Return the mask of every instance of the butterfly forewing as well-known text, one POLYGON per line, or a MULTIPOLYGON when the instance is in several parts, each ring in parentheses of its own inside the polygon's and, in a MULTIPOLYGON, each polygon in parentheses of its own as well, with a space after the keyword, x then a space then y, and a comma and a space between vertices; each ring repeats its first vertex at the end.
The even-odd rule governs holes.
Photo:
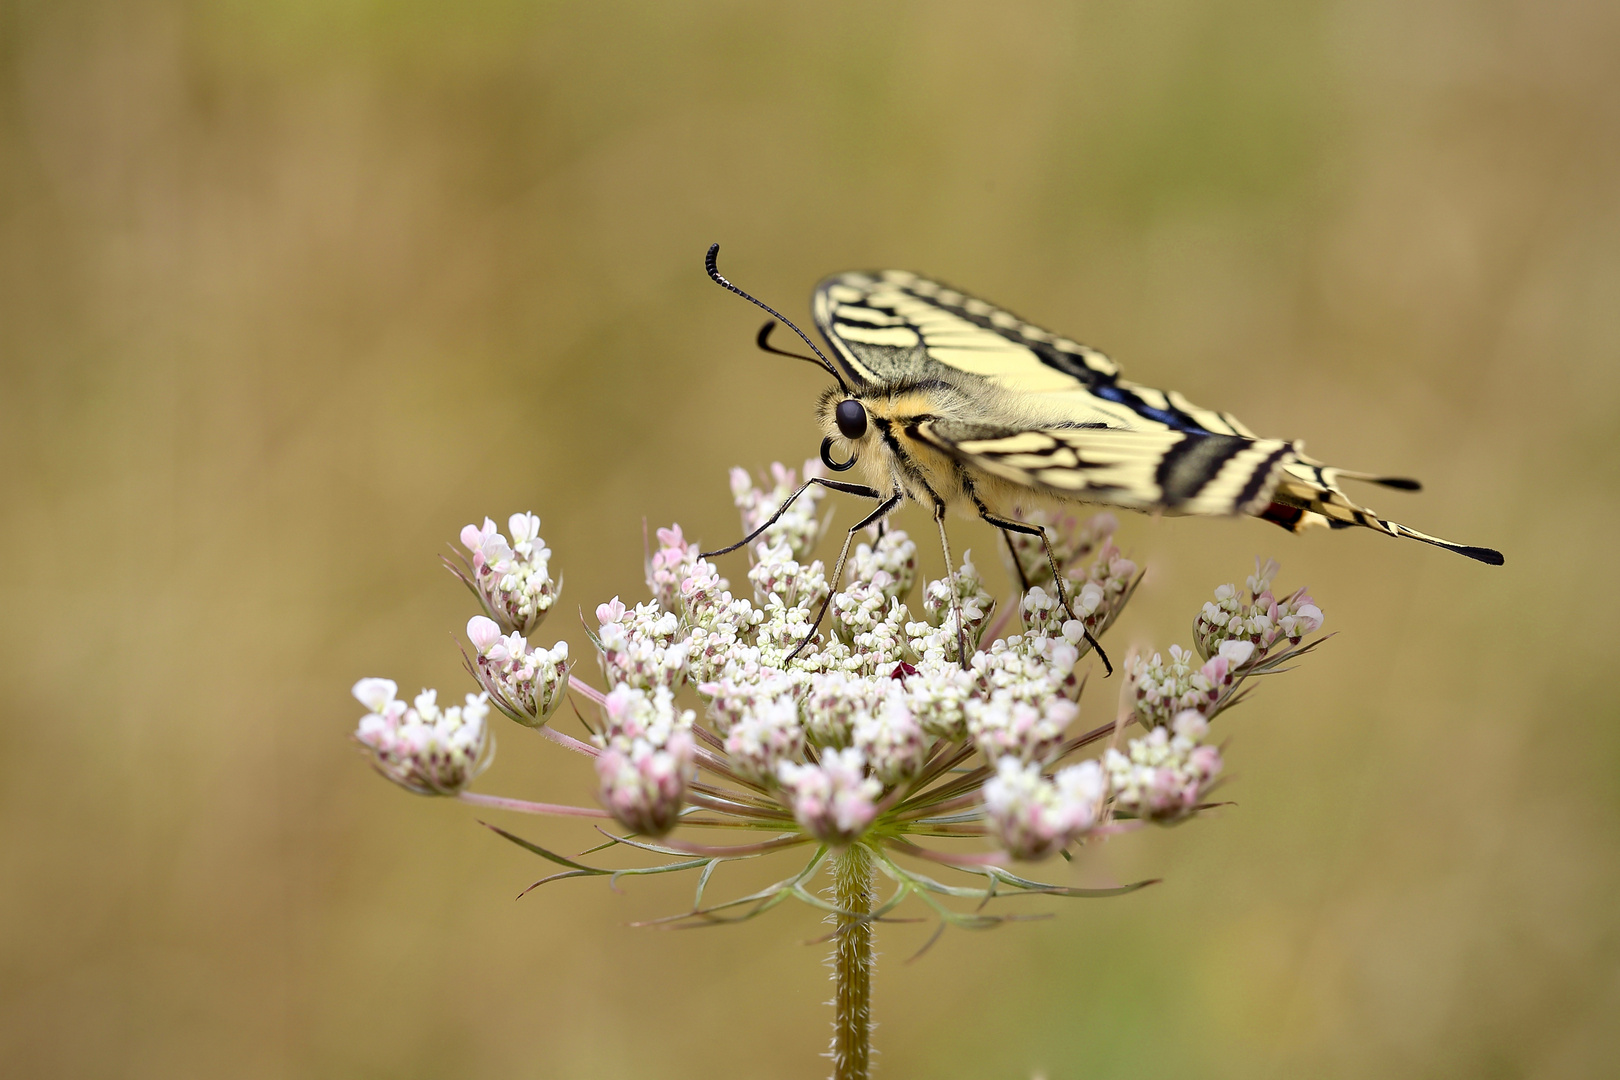
POLYGON ((883 384, 896 379, 923 376, 930 362, 975 375, 1023 392, 1065 391, 1116 375, 1118 367, 1102 353, 1049 333, 995 306, 905 271, 884 271, 879 274, 847 273, 828 278, 818 286, 813 301, 815 320, 847 370, 863 382, 883 384))

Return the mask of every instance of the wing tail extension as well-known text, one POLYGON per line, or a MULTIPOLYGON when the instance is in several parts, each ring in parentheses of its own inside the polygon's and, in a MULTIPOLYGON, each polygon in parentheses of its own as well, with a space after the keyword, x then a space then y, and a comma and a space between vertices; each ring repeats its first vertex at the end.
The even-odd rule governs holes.
POLYGON ((1256 515, 1297 533, 1313 527, 1343 528, 1361 526, 1395 537, 1406 537, 1449 550, 1489 565, 1503 565, 1503 554, 1491 548, 1461 544, 1421 532, 1398 523, 1378 517, 1374 512, 1350 499, 1339 485, 1341 479, 1350 478, 1364 480, 1403 490, 1416 490, 1417 482, 1369 476, 1320 465, 1306 458, 1285 464, 1269 505, 1256 515))

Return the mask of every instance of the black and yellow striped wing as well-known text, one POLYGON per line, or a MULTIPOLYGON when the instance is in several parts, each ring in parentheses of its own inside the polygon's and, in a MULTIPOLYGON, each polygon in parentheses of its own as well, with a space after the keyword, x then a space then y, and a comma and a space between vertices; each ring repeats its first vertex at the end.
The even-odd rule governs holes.
POLYGON ((990 434, 951 420, 930 420, 917 425, 916 436, 984 473, 1052 495, 1144 511, 1199 515, 1262 514, 1270 504, 1286 465, 1300 459, 1297 445, 1281 440, 1165 429, 1145 430, 1081 427, 1049 428, 990 434))
POLYGON ((1035 396, 1039 412, 1061 411, 1064 422, 1136 430, 1177 430, 1252 437, 1252 433, 1231 415, 1194 405, 1180 395, 1120 380, 1118 365, 1104 353, 1034 325, 1001 308, 907 271, 840 273, 821 282, 812 298, 815 321, 849 379, 858 385, 883 386, 927 377, 940 369, 978 377, 997 390, 1035 396))
POLYGON ((837 274, 818 284, 813 297, 813 318, 850 383, 869 392, 920 384, 947 372, 956 388, 981 386, 986 394, 984 416, 923 419, 912 433, 976 471, 1059 497, 1145 511, 1200 515, 1250 514, 1297 532, 1313 526, 1363 527, 1440 546, 1488 563, 1501 564, 1500 552, 1443 540, 1384 519, 1351 500, 1338 484, 1343 477, 1414 490, 1417 484, 1329 468, 1305 456, 1297 441, 1260 438, 1229 413, 1199 407, 1180 395, 1121 380, 1117 363, 1098 350, 1042 329, 997 306, 911 272, 889 270, 837 274))

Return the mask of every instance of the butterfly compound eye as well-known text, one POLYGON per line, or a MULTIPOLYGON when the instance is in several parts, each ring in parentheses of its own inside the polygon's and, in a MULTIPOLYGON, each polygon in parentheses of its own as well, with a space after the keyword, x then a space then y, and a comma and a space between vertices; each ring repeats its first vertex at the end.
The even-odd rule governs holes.
POLYGON ((842 435, 847 439, 853 440, 861 438, 867 431, 867 418, 865 410, 860 403, 852 399, 845 399, 837 405, 835 413, 836 424, 842 435))

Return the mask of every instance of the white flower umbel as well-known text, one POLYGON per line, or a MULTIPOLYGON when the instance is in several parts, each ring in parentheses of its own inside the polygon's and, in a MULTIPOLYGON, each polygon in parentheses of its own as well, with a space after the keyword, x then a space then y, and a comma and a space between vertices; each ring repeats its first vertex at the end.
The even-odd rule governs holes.
POLYGON ((771 546, 759 544, 755 550, 755 564, 747 575, 755 587, 756 603, 767 606, 773 599, 788 608, 800 607, 809 610, 818 608, 827 597, 828 590, 825 569, 819 560, 803 563, 797 560, 790 546, 785 542, 771 546))
POLYGON ((540 623, 552 606, 561 585, 549 575, 550 551, 538 535, 540 519, 531 513, 518 513, 509 518, 510 544, 488 517, 481 527, 469 524, 462 529, 460 539, 468 554, 456 562, 446 561, 450 569, 479 598, 486 615, 498 623, 505 633, 530 634, 540 623))
POLYGON ((989 700, 976 700, 969 703, 966 712, 967 728, 977 746, 988 760, 996 761, 1009 756, 1021 761, 1045 763, 1062 743, 1067 729, 1079 714, 1079 706, 1066 698, 1054 696, 1045 698, 1039 704, 1013 696, 1008 690, 993 693, 989 700))
POLYGON ((968 704, 977 698, 979 690, 974 674, 955 665, 937 662, 925 665, 903 680, 908 708, 928 735, 950 741, 963 741, 967 737, 966 712, 968 704))
POLYGON ((775 780, 778 765, 795 759, 803 752, 805 732, 799 715, 797 701, 791 696, 784 695, 758 704, 743 715, 730 728, 725 737, 724 748, 738 774, 757 783, 767 783, 775 780))
MULTIPOLYGON (((531 646, 528 634, 556 597, 536 517, 516 515, 505 540, 491 522, 463 533, 469 557, 453 569, 478 597, 482 611, 466 627, 475 654, 467 663, 486 693, 442 710, 429 690, 407 705, 387 680, 363 679, 354 692, 370 711, 354 735, 378 769, 401 786, 500 810, 611 819, 620 825, 609 844, 674 860, 656 865, 599 867, 492 828, 566 869, 554 878, 633 875, 703 868, 693 910, 672 920, 692 924, 751 917, 790 897, 826 907, 812 892, 815 874, 833 868, 839 1015, 847 1020, 864 1008, 870 934, 907 897, 926 896, 947 924, 984 928, 1006 921, 986 905, 1009 894, 1105 895, 1141 886, 1096 890, 1036 882, 1006 870, 1008 860, 1035 860, 1151 822, 1176 823, 1198 812, 1221 771, 1220 752, 1204 742, 1210 720, 1248 692, 1249 680, 1313 649, 1323 615, 1304 590, 1276 598, 1274 563, 1259 563, 1245 594, 1224 586, 1196 622, 1198 655, 1176 647, 1122 664, 1123 704, 1150 732, 1098 760, 1085 755, 1119 731, 1117 722, 1080 726, 1079 697, 1091 642, 1109 629, 1143 575, 1114 545, 1112 517, 1048 519, 1070 603, 1066 611, 1036 538, 1013 536, 1030 589, 1015 589, 998 605, 968 556, 954 574, 924 583, 914 611, 917 546, 895 529, 858 546, 835 593, 815 549, 822 532, 816 484, 765 527, 800 485, 793 473, 777 465, 763 489, 738 470, 732 488, 746 527, 762 534, 740 549, 754 596, 740 597, 676 524, 660 530, 642 569, 651 599, 635 607, 616 599, 599 606, 593 635, 608 693, 592 688, 569 662, 568 646, 531 646), (593 759, 600 807, 568 807, 467 791, 492 756, 486 701, 544 738, 593 759), (799 871, 756 893, 722 903, 703 899, 712 876, 737 860, 796 848, 809 854, 799 871), (918 860, 982 879, 981 888, 916 872, 918 860), (896 896, 876 903, 870 886, 879 871, 898 885, 896 896), (577 712, 590 741, 558 731, 577 712), (702 725, 686 702, 706 707, 702 725), (1023 633, 1005 632, 1020 614, 1023 633), (568 692, 576 709, 557 711, 568 692)), ((849 1023, 845 1041, 864 1039, 865 1025, 849 1023)))
POLYGON ((658 837, 667 832, 678 819, 692 770, 694 744, 691 732, 695 716, 691 710, 677 710, 668 687, 658 686, 650 692, 621 683, 603 699, 604 728, 593 740, 603 749, 596 762, 602 804, 620 823, 637 832, 658 837))
POLYGON ((603 705, 604 727, 595 740, 600 747, 608 748, 617 743, 640 740, 655 746, 663 746, 679 735, 690 734, 696 715, 692 710, 681 710, 676 707, 673 695, 667 687, 660 686, 649 691, 622 683, 605 696, 603 705))
POLYGON ((1104 540, 1094 560, 1087 566, 1077 567, 1068 574, 1072 614, 1082 621, 1094 637, 1106 631, 1124 608, 1140 579, 1139 570, 1135 562, 1122 555, 1110 536, 1104 540))
POLYGON ((1028 701, 1042 701, 1054 695, 1069 695, 1079 688, 1074 668, 1080 658, 1079 650, 1071 641, 1035 635, 1014 635, 993 642, 988 650, 977 653, 971 659, 972 670, 976 673, 987 697, 1002 691, 1010 697, 1028 701))
POLYGON ((891 594, 892 580, 887 571, 879 570, 871 582, 854 582, 834 598, 831 608, 832 629, 838 643, 848 647, 847 662, 841 665, 848 670, 871 676, 890 673, 907 653, 906 619, 909 613, 900 599, 891 594))
POLYGON ((1117 812, 1164 824, 1180 821, 1197 811, 1202 797, 1223 766, 1219 749, 1202 743, 1209 725, 1201 713, 1190 710, 1180 713, 1173 722, 1173 731, 1160 725, 1145 737, 1131 740, 1126 754, 1112 748, 1106 752, 1103 762, 1117 812))
POLYGON ((914 777, 924 764, 931 741, 909 709, 904 689, 893 679, 874 711, 861 713, 856 717, 853 729, 854 745, 862 752, 874 776, 885 785, 893 785, 914 777))
POLYGON ((841 747, 850 745, 856 720, 876 709, 887 689, 887 680, 858 676, 842 669, 811 675, 804 701, 804 715, 809 737, 818 746, 841 747))
POLYGON ((1059 605, 1056 597, 1047 593, 1043 588, 1037 586, 1032 588, 1022 597, 1021 614, 1026 632, 1047 635, 1060 634, 1063 623, 1069 621, 1066 614, 1059 605))
MULTIPOLYGON (((964 551, 962 563, 956 574, 956 592, 960 600, 963 626, 966 632, 969 650, 977 648, 995 605, 994 597, 985 587, 977 568, 972 562, 970 551, 964 551)), ((940 579, 928 583, 924 591, 923 606, 927 624, 944 631, 928 644, 944 649, 951 660, 957 659, 956 628, 953 622, 950 585, 946 579, 940 579)), ((925 645, 917 651, 921 653, 929 646, 925 645)))
POLYGON ((1225 642, 1247 642, 1254 647, 1256 660, 1266 657, 1281 641, 1288 647, 1298 646, 1303 638, 1320 630, 1325 617, 1304 587, 1278 600, 1271 591, 1272 581, 1281 568, 1274 559, 1262 562, 1256 558, 1256 573, 1247 577, 1247 593, 1241 593, 1234 584, 1224 584, 1215 590, 1213 601, 1206 602, 1194 624, 1194 640, 1199 653, 1206 659, 1216 654, 1225 642))
POLYGON ((910 593, 915 583, 917 570, 917 546, 903 530, 888 530, 872 544, 859 543, 851 555, 847 571, 852 582, 862 582, 878 585, 886 595, 894 599, 904 600, 910 593), (879 574, 885 575, 880 583, 879 574))
MULTIPOLYGON (((700 564, 698 546, 685 540, 679 524, 657 530, 658 550, 648 557, 646 563, 647 584, 659 606, 665 611, 676 611, 680 609, 685 581, 697 571, 700 564)), ((722 579, 718 583, 720 590, 726 588, 726 583, 722 579)), ((713 570, 712 564, 703 563, 708 569, 713 570)))
POLYGON ((678 820, 692 764, 693 744, 690 735, 680 734, 659 747, 642 740, 633 740, 626 744, 611 746, 595 759, 602 804, 618 822, 634 832, 650 836, 663 836, 678 820))
POLYGON ((708 714, 717 732, 722 736, 727 735, 736 723, 783 700, 796 701, 809 676, 769 668, 757 669, 752 671, 724 674, 718 679, 701 684, 697 688, 700 694, 708 698, 708 714))
POLYGON ((988 825, 1000 846, 1016 858, 1033 861, 1046 858, 1084 836, 1097 824, 1107 786, 1098 762, 1089 760, 1062 770, 1052 779, 1043 778, 1039 766, 1010 757, 999 760, 995 776, 984 785, 984 798, 988 825))
POLYGON ((463 706, 438 707, 435 690, 425 689, 409 704, 397 699, 397 683, 383 678, 365 678, 356 683, 351 693, 370 710, 359 722, 353 738, 368 752, 374 766, 387 778, 417 794, 450 796, 460 793, 490 764, 494 743, 485 723, 488 707, 485 695, 467 695, 463 706))
POLYGON ((497 709, 520 724, 534 728, 544 725, 561 703, 568 684, 567 642, 560 642, 550 650, 531 646, 524 637, 516 633, 503 636, 497 623, 484 616, 474 616, 468 623, 467 634, 476 651, 473 667, 475 676, 497 709))
POLYGON ((730 669, 758 669, 757 633, 766 616, 747 599, 734 597, 712 563, 699 560, 681 582, 679 602, 688 630, 686 661, 690 680, 700 683, 713 680, 730 669))
POLYGON ((680 618, 675 613, 662 611, 655 602, 628 609, 616 598, 597 607, 599 626, 598 646, 603 669, 610 683, 627 683, 638 688, 675 687, 687 682, 687 656, 691 645, 680 637, 680 618))
POLYGON ((1230 659, 1218 656, 1199 667, 1193 654, 1177 645, 1171 645, 1168 658, 1156 652, 1149 658, 1138 658, 1127 672, 1128 685, 1134 688, 1134 707, 1136 719, 1147 729, 1167 725, 1173 717, 1185 710, 1195 710, 1209 715, 1219 699, 1222 689, 1231 684, 1230 659))
POLYGON ((851 842, 863 832, 876 816, 876 800, 883 787, 877 779, 866 774, 865 761, 860 749, 853 748, 829 750, 822 755, 819 764, 799 764, 783 761, 778 765, 778 780, 790 796, 793 813, 800 826, 819 840, 839 844, 851 842))

